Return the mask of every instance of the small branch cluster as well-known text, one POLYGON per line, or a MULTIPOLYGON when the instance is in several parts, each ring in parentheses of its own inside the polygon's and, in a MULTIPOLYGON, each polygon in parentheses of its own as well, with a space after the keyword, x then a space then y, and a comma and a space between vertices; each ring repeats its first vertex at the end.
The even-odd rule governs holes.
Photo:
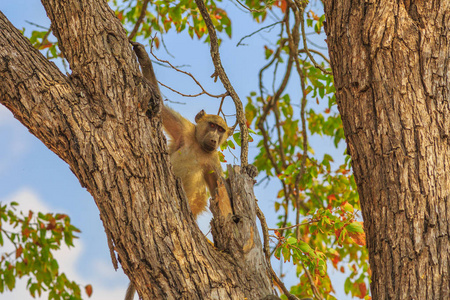
POLYGON ((178 94, 185 97, 197 97, 205 94, 211 97, 216 98, 220 98, 224 99, 228 94, 227 92, 222 94, 216 95, 210 93, 206 91, 199 81, 190 73, 182 70, 176 67, 168 61, 167 60, 163 60, 157 57, 153 52, 153 47, 151 47, 150 52, 152 55, 158 62, 169 65, 170 67, 178 72, 179 72, 188 76, 194 81, 201 90, 201 92, 193 95, 184 94, 162 83, 158 81, 161 85, 178 94))

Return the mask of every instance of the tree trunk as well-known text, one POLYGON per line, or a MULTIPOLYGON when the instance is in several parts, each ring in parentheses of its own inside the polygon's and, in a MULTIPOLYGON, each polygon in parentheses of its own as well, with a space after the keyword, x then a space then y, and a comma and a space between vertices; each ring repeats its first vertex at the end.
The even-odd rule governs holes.
POLYGON ((371 292, 374 299, 449 299, 449 264, 450 184, 449 113, 450 1, 436 1, 401 0, 393 1, 343 1, 324 0, 327 40, 334 76, 337 102, 342 118, 353 169, 360 197, 372 273, 371 292))
POLYGON ((219 249, 214 248, 203 235, 192 216, 180 182, 175 180, 171 170, 165 139, 162 133, 159 112, 160 100, 144 80, 122 25, 104 1, 72 0, 42 0, 52 24, 51 28, 58 40, 59 46, 70 65, 73 74, 64 76, 54 64, 47 61, 9 22, 0 12, 0 102, 12 111, 16 118, 21 122, 50 149, 68 163, 80 182, 94 197, 108 237, 113 261, 117 268, 116 256, 143 299, 261 299, 272 292, 269 266, 263 253, 256 225, 254 207, 253 182, 237 168, 231 170, 232 203, 220 203, 226 210, 214 210, 215 243, 219 249), (237 194, 241 190, 245 190, 246 194, 237 194), (221 241, 224 236, 229 241, 221 241))

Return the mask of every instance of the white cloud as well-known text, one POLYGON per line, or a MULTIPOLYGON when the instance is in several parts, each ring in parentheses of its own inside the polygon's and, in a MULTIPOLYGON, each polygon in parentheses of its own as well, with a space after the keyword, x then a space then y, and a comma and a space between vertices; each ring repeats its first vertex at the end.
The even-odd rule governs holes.
MULTIPOLYGON (((54 254, 57 259, 60 267, 60 271, 65 273, 70 280, 73 280, 82 286, 82 293, 83 299, 103 300, 118 299, 124 298, 125 290, 125 286, 118 286, 113 288, 105 286, 102 282, 105 282, 105 277, 114 278, 116 276, 121 276, 120 272, 114 272, 112 267, 100 261, 88 267, 92 268, 92 275, 89 279, 89 282, 82 277, 76 268, 84 263, 81 259, 84 247, 83 242, 79 239, 74 241, 75 247, 70 248, 64 247, 54 254), (90 284, 94 287, 92 297, 88 298, 84 292, 84 285, 90 284)), ((0 198, 0 202, 6 203, 14 201, 19 203, 19 210, 26 212, 29 210, 38 211, 45 213, 54 211, 42 201, 36 193, 31 188, 23 188, 5 199, 0 198)), ((49 298, 47 292, 39 298, 32 298, 26 287, 27 278, 16 281, 16 288, 12 291, 6 291, 0 295, 0 300, 22 300, 45 299, 49 298)), ((0 253, 8 251, 8 244, 0 249, 0 253)), ((106 278, 106 282, 109 280, 106 278)))

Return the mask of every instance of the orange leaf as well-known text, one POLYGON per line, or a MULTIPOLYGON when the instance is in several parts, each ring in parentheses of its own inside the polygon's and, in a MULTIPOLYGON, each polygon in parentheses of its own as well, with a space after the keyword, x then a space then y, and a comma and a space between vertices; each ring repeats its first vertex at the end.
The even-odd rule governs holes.
POLYGON ((89 284, 85 286, 85 290, 87 295, 89 296, 87 297, 91 297, 92 293, 93 293, 93 289, 91 284, 89 284))
POLYGON ((158 50, 160 46, 160 41, 158 37, 155 37, 153 41, 154 41, 155 45, 155 46, 158 50))
POLYGON ((57 220, 60 220, 65 218, 68 216, 65 214, 57 214, 56 217, 57 220))
POLYGON ((27 228, 26 228, 22 231, 22 235, 27 238, 28 238, 30 233, 31 233, 31 230, 27 228))
POLYGON ((365 283, 363 282, 359 283, 354 283, 353 286, 356 289, 355 296, 361 299, 364 299, 367 292, 367 288, 365 283))
POLYGON ((281 11, 284 13, 285 13, 287 8, 287 4, 286 0, 282 0, 279 7, 280 7, 281 11))
POLYGON ((350 233, 349 231, 349 235, 355 243, 359 245, 364 246, 366 245, 366 237, 364 232, 360 233, 354 233, 356 232, 350 233))
POLYGON ((339 255, 335 254, 337 255, 334 255, 332 259, 331 260, 333 265, 337 270, 337 264, 341 261, 339 255))
POLYGON ((56 220, 57 219, 54 218, 50 219, 49 223, 46 228, 47 230, 51 230, 55 228, 56 226, 56 220))
POLYGON ((311 9, 309 12, 312 16, 312 17, 315 21, 319 21, 320 18, 319 18, 317 14, 315 14, 311 9))
POLYGON ((53 44, 54 43, 47 42, 45 43, 44 43, 41 45, 39 49, 42 50, 48 48, 50 48, 53 44))
POLYGON ((124 17, 123 16, 123 12, 121 11, 117 13, 116 14, 117 18, 121 21, 123 21, 124 17))
POLYGON ((23 250, 22 245, 19 245, 19 248, 16 249, 16 259, 20 257, 23 252, 23 250))

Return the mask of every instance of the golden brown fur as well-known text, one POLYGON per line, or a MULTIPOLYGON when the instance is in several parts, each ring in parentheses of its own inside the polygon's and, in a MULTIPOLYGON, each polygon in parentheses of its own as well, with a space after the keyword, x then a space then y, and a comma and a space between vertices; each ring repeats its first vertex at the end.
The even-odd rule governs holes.
POLYGON ((192 211, 195 217, 205 209, 207 203, 208 195, 206 189, 208 188, 211 195, 213 195, 217 186, 217 181, 222 174, 219 157, 217 149, 228 137, 230 132, 224 120, 219 116, 206 114, 203 110, 197 114, 196 119, 197 125, 195 125, 170 108, 164 106, 162 109, 162 118, 164 129, 170 137, 169 152, 175 176, 180 177, 192 211))

